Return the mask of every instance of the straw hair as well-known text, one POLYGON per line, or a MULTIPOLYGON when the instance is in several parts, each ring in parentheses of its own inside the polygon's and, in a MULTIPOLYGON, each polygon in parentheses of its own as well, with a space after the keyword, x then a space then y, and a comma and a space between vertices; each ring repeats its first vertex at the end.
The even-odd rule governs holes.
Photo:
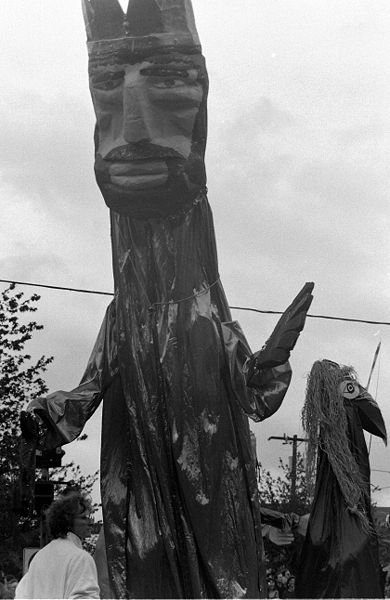
POLYGON ((345 379, 358 380, 353 367, 341 366, 327 360, 315 362, 308 377, 305 402, 302 412, 302 423, 308 437, 307 468, 307 478, 312 493, 314 485, 318 448, 325 452, 338 483, 342 494, 349 510, 357 515, 365 529, 371 529, 364 507, 369 495, 369 483, 363 478, 355 458, 351 452, 346 411, 344 405, 345 401, 339 390, 340 383, 345 379))

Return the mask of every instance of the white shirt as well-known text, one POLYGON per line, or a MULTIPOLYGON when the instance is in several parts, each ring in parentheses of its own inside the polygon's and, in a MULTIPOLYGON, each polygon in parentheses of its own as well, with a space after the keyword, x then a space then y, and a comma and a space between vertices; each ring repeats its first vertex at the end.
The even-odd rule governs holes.
POLYGON ((57 599, 61 598, 72 599, 100 599, 100 593, 98 584, 96 567, 93 559, 82 547, 81 541, 74 533, 69 532, 66 538, 57 538, 53 540, 38 552, 31 561, 29 569, 20 581, 16 589, 15 599, 57 599))

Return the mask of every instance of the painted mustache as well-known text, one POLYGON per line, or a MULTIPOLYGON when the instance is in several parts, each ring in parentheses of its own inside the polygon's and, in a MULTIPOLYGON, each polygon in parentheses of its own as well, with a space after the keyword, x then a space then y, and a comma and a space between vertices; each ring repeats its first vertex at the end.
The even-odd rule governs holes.
POLYGON ((183 156, 173 149, 171 148, 148 143, 149 142, 139 142, 135 144, 128 144, 114 148, 104 157, 104 160, 113 162, 142 160, 176 158, 183 159, 183 156))

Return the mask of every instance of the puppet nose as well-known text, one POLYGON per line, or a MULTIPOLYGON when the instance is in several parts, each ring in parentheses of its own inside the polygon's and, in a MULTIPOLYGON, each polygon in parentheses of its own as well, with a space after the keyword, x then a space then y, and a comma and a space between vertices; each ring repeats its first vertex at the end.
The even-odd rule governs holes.
POLYGON ((140 98, 136 89, 130 87, 125 89, 124 94, 124 137, 127 143, 136 143, 142 140, 151 141, 151 136, 148 126, 147 113, 147 107, 144 106, 145 102, 145 98, 140 98))

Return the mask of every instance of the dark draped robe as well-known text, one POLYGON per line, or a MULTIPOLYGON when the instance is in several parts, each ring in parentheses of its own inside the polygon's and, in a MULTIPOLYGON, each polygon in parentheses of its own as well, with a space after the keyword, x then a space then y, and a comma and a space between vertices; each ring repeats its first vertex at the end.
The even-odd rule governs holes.
MULTIPOLYGON (((302 551, 295 587, 297 598, 382 598, 384 594, 376 534, 363 526, 359 517, 348 509, 326 453, 319 449, 315 494, 308 525, 308 529, 302 551)), ((368 453, 363 430, 362 418, 367 421, 367 417, 361 411, 363 404, 367 403, 366 399, 360 398, 353 400, 344 399, 348 425, 348 438, 351 451, 357 463, 366 486, 366 498, 361 508, 366 512, 371 528, 373 523, 370 502, 370 470, 368 453)), ((371 408, 376 404, 371 400, 371 408)))
POLYGON ((103 398, 101 450, 101 490, 108 571, 113 595, 119 598, 192 598, 265 597, 264 560, 260 525, 258 493, 252 457, 247 414, 255 420, 265 419, 279 408, 290 381, 291 373, 288 363, 259 373, 248 389, 242 367, 251 352, 238 323, 232 321, 227 302, 219 279, 213 222, 207 199, 202 193, 189 211, 178 216, 157 220, 137 220, 111 211, 115 298, 109 308, 80 386, 71 392, 57 392, 31 405, 47 424, 46 447, 67 443, 75 438, 103 398))

